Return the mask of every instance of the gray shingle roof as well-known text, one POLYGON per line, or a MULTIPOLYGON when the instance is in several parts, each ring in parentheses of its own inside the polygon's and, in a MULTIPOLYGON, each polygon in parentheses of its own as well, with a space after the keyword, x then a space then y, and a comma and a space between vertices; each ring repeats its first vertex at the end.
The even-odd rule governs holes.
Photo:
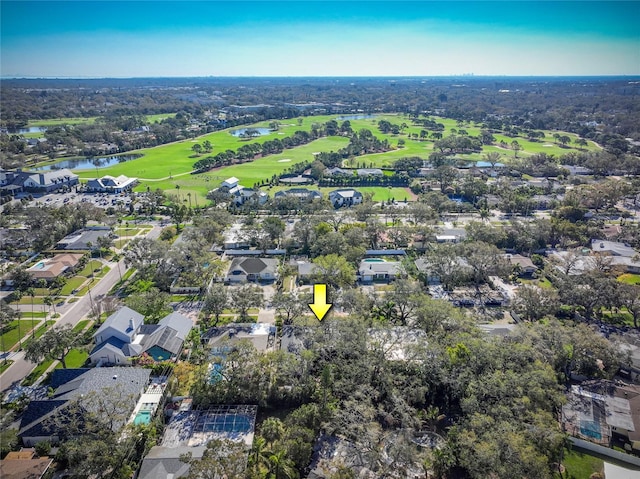
POLYGON ((126 332, 130 330, 130 319, 132 319, 134 324, 134 330, 138 328, 143 323, 144 317, 143 315, 126 306, 121 308, 106 319, 99 329, 94 334, 94 338, 100 335, 105 330, 110 327, 123 332, 126 332))

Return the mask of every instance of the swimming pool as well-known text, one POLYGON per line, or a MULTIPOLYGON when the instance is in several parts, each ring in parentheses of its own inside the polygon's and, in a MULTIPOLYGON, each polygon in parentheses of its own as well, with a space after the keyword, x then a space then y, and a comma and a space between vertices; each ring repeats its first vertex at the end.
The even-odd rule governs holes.
POLYGON ((376 258, 371 258, 367 259, 364 259, 363 262, 368 263, 377 263, 386 262, 382 259, 376 258))
POLYGON ((134 420, 134 425, 147 424, 149 424, 151 421, 152 412, 148 410, 144 410, 138 412, 134 420))

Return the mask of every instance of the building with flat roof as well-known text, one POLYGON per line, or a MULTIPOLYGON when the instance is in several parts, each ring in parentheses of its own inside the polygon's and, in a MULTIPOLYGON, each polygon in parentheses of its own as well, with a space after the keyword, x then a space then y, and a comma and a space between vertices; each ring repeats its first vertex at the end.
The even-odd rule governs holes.
POLYGON ((130 178, 124 175, 116 177, 106 175, 101 178, 90 179, 87 183, 87 190, 93 192, 120 193, 131 190, 137 184, 138 180, 137 178, 130 178))

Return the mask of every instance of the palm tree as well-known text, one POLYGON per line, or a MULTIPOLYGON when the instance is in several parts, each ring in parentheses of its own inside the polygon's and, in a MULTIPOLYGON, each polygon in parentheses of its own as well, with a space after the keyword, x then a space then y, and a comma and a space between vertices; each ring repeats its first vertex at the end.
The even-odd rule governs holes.
POLYGON ((298 474, 293 461, 286 456, 285 450, 280 450, 268 456, 270 477, 274 479, 294 479, 298 477, 298 474))
POLYGON ((267 441, 261 436, 257 436, 254 441, 249 458, 249 465, 259 476, 263 468, 268 470, 270 465, 269 458, 272 452, 267 447, 267 441))
POLYGON ((26 290, 26 294, 30 296, 31 298, 31 319, 32 335, 35 339, 35 335, 34 314, 34 302, 35 290, 32 286, 26 290))

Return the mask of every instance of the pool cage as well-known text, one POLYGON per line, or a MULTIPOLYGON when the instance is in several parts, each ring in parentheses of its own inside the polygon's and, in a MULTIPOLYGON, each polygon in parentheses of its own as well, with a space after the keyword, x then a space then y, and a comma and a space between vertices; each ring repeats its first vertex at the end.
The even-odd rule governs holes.
POLYGON ((257 411, 257 406, 253 405, 224 405, 212 407, 206 410, 200 411, 194 425, 193 432, 210 433, 246 434, 254 431, 257 411))

